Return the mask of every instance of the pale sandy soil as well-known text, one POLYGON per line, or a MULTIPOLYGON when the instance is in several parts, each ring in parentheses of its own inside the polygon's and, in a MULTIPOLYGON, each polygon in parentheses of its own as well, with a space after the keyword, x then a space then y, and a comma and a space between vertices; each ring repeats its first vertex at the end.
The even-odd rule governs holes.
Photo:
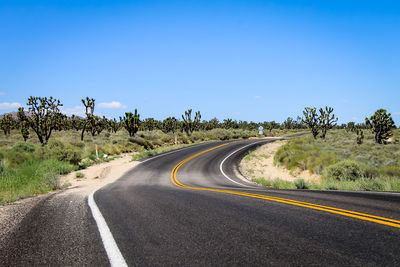
POLYGON ((113 182, 123 175, 127 171, 140 163, 139 161, 131 161, 132 155, 131 153, 122 155, 120 158, 118 158, 106 163, 97 164, 89 167, 86 169, 73 172, 61 177, 61 184, 67 184, 68 188, 67 193, 78 193, 88 195, 93 191, 105 185, 113 182), (76 178, 76 173, 78 172, 82 173, 85 176, 82 178, 76 178))
POLYGON ((278 178, 284 180, 293 182, 294 181, 301 178, 307 181, 317 182, 320 180, 320 176, 313 174, 312 175, 307 171, 299 171, 291 172, 286 169, 274 165, 274 155, 278 148, 286 143, 286 141, 277 141, 275 142, 266 144, 256 149, 255 151, 251 152, 250 156, 246 156, 241 162, 239 167, 241 172, 243 176, 250 180, 254 178, 261 178, 273 180, 278 178))

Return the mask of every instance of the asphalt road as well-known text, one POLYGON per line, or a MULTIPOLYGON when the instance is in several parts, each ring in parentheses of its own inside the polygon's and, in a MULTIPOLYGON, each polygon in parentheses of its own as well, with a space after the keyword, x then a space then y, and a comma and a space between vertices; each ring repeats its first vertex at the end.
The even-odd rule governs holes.
MULTIPOLYGON (((255 140, 251 141, 208 143, 187 148, 145 161, 127 173, 117 181, 97 191, 94 198, 126 263, 131 266, 184 265, 188 266, 252 265, 257 266, 280 265, 400 266, 400 198, 399 194, 385 193, 291 190, 270 190, 244 181, 237 177, 236 164, 248 150, 258 145, 255 140)), ((109 264, 96 224, 87 205, 77 208, 72 200, 63 200, 52 205, 50 199, 37 208, 7 242, 7 246, 0 249, 0 265, 96 265, 101 266, 109 264)))

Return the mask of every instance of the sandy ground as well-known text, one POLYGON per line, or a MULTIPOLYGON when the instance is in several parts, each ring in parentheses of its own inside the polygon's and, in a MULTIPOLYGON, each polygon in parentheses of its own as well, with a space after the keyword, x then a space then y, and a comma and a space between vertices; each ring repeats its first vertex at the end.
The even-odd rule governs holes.
POLYGON ((132 155, 131 153, 129 154, 125 154, 118 158, 106 163, 97 164, 89 167, 87 169, 78 171, 84 175, 84 178, 76 178, 76 172, 73 172, 67 175, 61 177, 61 183, 67 186, 65 190, 54 192, 35 197, 25 199, 1 206, 0 207, 0 242, 10 233, 16 228, 25 217, 36 205, 50 197, 56 197, 56 199, 65 199, 67 198, 75 200, 77 206, 83 206, 88 195, 95 190, 105 185, 113 182, 123 175, 123 174, 140 163, 137 161, 131 161, 132 155))
POLYGON ((61 184, 66 184, 68 185, 66 193, 77 193, 82 194, 86 196, 95 190, 105 185, 113 182, 123 175, 127 171, 140 163, 139 161, 131 161, 132 155, 130 152, 129 154, 125 154, 120 158, 118 158, 106 163, 103 163, 91 166, 86 169, 70 173, 67 175, 61 177, 61 184), (82 178, 76 178, 76 174, 77 172, 81 173, 85 176, 82 178))
POLYGON ((239 167, 241 172, 243 176, 250 180, 254 178, 260 178, 269 179, 273 180, 277 178, 288 181, 294 181, 301 178, 307 181, 311 181, 315 182, 319 181, 320 177, 314 174, 312 175, 307 171, 296 171, 292 173, 286 169, 279 167, 274 165, 274 155, 278 148, 285 144, 287 141, 277 141, 275 142, 266 144, 256 149, 255 151, 251 152, 250 156, 246 156, 241 162, 239 167))

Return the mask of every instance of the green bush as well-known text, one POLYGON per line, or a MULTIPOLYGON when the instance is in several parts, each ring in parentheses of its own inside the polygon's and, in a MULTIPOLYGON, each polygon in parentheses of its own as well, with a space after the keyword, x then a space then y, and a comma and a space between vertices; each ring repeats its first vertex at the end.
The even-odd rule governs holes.
POLYGON ((252 181, 263 186, 271 187, 272 185, 271 181, 268 179, 269 180, 262 178, 253 178, 252 181))
POLYGON ((37 147, 33 144, 28 142, 18 142, 14 144, 12 148, 13 151, 23 153, 31 153, 35 152, 36 148, 37 147))
POLYGON ((297 179, 294 183, 297 189, 309 189, 310 187, 309 183, 308 183, 303 179, 297 179))
POLYGON ((17 168, 13 167, 5 167, 0 180, 0 203, 10 202, 25 197, 33 196, 53 190, 58 189, 61 187, 59 179, 59 174, 64 174, 76 169, 76 167, 68 163, 59 161, 55 159, 44 160, 34 159, 25 162, 17 168))
POLYGON ((272 181, 272 188, 279 189, 294 189, 296 188, 294 184, 294 183, 277 178, 272 181))
POLYGON ((50 159, 50 158, 54 158, 60 161, 63 161, 68 162, 75 165, 79 165, 79 164, 82 159, 83 150, 79 148, 70 144, 64 145, 61 141, 57 140, 51 140, 48 145, 44 148, 44 157, 50 159))
POLYGON ((354 181, 362 177, 362 171, 360 167, 355 161, 349 160, 345 160, 332 165, 326 168, 324 175, 326 178, 341 181, 349 180, 350 181, 354 181))

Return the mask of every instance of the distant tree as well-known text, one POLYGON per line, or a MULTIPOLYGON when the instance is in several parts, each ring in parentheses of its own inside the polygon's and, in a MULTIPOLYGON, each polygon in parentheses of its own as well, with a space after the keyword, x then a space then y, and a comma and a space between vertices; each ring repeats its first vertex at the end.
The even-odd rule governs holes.
POLYGON ((320 137, 324 139, 325 139, 327 131, 335 126, 338 120, 333 113, 333 108, 329 107, 325 107, 325 110, 321 108, 319 110, 320 114, 319 119, 319 125, 322 131, 320 137))
POLYGON ((27 121, 22 121, 20 125, 20 128, 21 134, 25 142, 26 142, 26 141, 29 137, 30 132, 29 131, 29 127, 27 121))
POLYGON ((29 107, 29 114, 27 117, 23 107, 19 108, 17 115, 21 123, 25 122, 36 134, 39 140, 42 145, 46 145, 53 131, 57 126, 58 121, 60 117, 60 112, 59 107, 62 105, 59 100, 55 99, 52 97, 49 98, 45 97, 33 97, 31 96, 28 100, 27 106, 29 107))
POLYGON ((82 130, 84 122, 85 121, 80 118, 74 115, 73 114, 69 120, 70 126, 70 128, 75 130, 77 131, 82 130))
POLYGON ((174 117, 167 117, 162 123, 162 130, 165 134, 166 133, 172 132, 174 134, 178 128, 179 124, 178 120, 174 117))
POLYGON ((387 114, 387 111, 384 109, 378 109, 370 118, 366 118, 365 121, 366 121, 366 125, 370 128, 375 135, 375 139, 376 143, 381 144, 382 144, 386 143, 387 139, 393 135, 392 130, 392 129, 396 127, 390 113, 387 114))
POLYGON ((122 124, 128 132, 131 137, 133 137, 138 130, 140 125, 140 116, 137 112, 137 109, 135 109, 135 113, 134 114, 131 112, 126 112, 124 117, 122 118, 120 117, 122 124))
POLYGON ((200 111, 196 111, 193 121, 191 117, 192 109, 190 109, 184 112, 186 113, 183 116, 182 114, 183 124, 183 129, 189 137, 193 132, 194 130, 198 129, 201 118, 201 116, 200 111))
POLYGON ((218 119, 214 117, 213 119, 212 117, 212 119, 208 121, 208 125, 206 130, 210 130, 215 129, 220 127, 220 124, 218 119))
POLYGON ((83 125, 81 135, 81 140, 82 142, 84 138, 84 134, 87 129, 90 128, 94 129, 95 127, 96 119, 94 113, 95 103, 95 99, 93 98, 86 97, 86 99, 81 99, 82 102, 85 107, 85 111, 86 117, 83 123, 83 125))
POLYGON ((288 117, 282 124, 283 128, 286 129, 295 129, 296 127, 296 122, 292 117, 288 117))
MULTIPOLYGON (((228 129, 235 129, 239 128, 239 123, 235 120, 233 120, 229 118, 228 119, 224 119, 222 125, 223 128, 228 129)), ((248 122, 240 122, 240 125, 243 127, 247 127, 248 122)))
POLYGON ((11 131, 11 130, 15 125, 15 121, 12 116, 11 114, 5 114, 0 120, 0 127, 3 131, 5 136, 6 135, 10 135, 11 131))
POLYGON ((117 133, 117 132, 121 127, 121 123, 119 122, 114 118, 115 119, 111 119, 108 121, 108 125, 107 127, 110 132, 112 132, 117 133))
POLYGON ((363 143, 364 135, 363 131, 361 129, 357 129, 357 138, 356 140, 358 145, 361 145, 363 143))
POLYGON ((319 133, 319 117, 315 108, 306 107, 304 111, 303 110, 304 117, 302 122, 308 126, 308 127, 311 131, 313 135, 314 139, 316 139, 319 133))
POLYGON ((142 127, 144 130, 153 131, 157 124, 156 120, 153 118, 147 118, 143 121, 142 122, 142 127))
POLYGON ((346 127, 346 131, 349 131, 354 132, 356 128, 355 127, 355 122, 348 122, 346 127))

